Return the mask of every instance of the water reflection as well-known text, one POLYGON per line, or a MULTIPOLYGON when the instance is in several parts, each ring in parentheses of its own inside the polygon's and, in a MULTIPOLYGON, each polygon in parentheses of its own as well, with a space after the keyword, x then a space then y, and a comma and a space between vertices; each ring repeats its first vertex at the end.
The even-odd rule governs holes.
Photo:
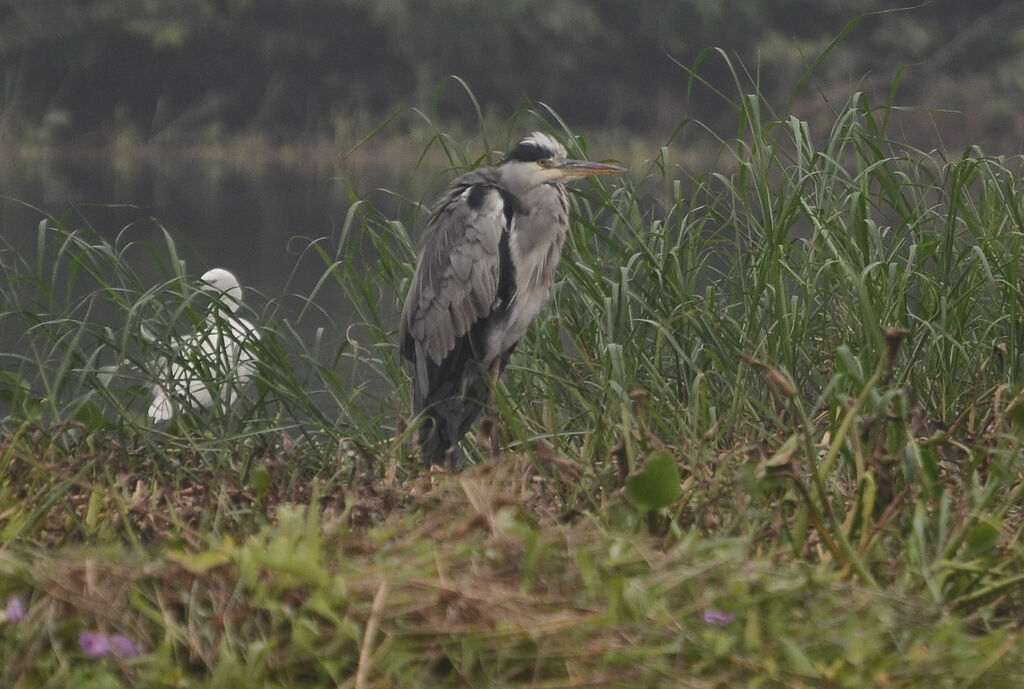
MULTIPOLYGON (((211 266, 224 266, 236 272, 244 282, 270 298, 286 291, 305 293, 320 273, 298 263, 310 239, 336 237, 348 211, 350 186, 367 195, 388 218, 409 214, 412 208, 392 195, 372 192, 378 188, 398 188, 407 181, 381 168, 360 171, 357 185, 346 171, 268 165, 250 172, 221 165, 177 160, 112 162, 94 157, 56 156, 49 160, 3 165, 0 174, 0 193, 7 197, 0 205, 0 237, 16 247, 34 236, 38 223, 47 213, 64 220, 69 228, 89 226, 110 242, 120 236, 135 242, 163 245, 162 227, 173 235, 190 274, 199 275, 211 266)), ((363 255, 354 259, 372 261, 375 257, 363 255)))

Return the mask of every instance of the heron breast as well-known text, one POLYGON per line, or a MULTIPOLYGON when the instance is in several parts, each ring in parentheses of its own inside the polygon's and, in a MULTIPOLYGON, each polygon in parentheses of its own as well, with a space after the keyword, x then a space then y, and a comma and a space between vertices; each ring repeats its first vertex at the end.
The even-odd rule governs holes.
POLYGON ((548 286, 524 289, 516 292, 504 319, 494 324, 487 338, 487 364, 499 356, 513 347, 525 334, 531 324, 548 301, 549 294, 548 286))

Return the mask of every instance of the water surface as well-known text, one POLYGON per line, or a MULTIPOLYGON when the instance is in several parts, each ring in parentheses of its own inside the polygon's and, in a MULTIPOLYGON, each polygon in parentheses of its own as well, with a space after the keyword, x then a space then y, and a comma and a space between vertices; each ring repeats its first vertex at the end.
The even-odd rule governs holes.
POLYGON ((280 295, 285 289, 302 291, 318 273, 300 260, 311 239, 336 238, 349 210, 350 185, 361 195, 366 194, 384 213, 393 216, 410 213, 410 204, 403 209, 395 196, 374 192, 378 188, 398 189, 406 181, 382 168, 360 171, 358 183, 348 171, 269 164, 250 170, 194 160, 142 159, 114 162, 103 157, 54 154, 45 160, 7 162, 0 171, 0 238, 15 247, 34 236, 39 222, 48 215, 61 219, 69 230, 89 226, 105 239, 151 243, 163 247, 162 226, 174 237, 189 274, 197 276, 210 267, 221 266, 234 271, 245 284, 268 296, 280 295))

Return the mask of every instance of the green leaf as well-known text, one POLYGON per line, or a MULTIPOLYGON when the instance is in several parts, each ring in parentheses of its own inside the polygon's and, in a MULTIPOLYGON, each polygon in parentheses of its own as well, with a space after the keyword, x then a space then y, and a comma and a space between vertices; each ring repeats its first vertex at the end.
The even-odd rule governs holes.
POLYGON ((193 553, 182 551, 176 551, 168 553, 167 558, 180 565, 193 574, 201 574, 230 562, 231 558, 226 552, 209 550, 204 552, 193 553))
POLYGON ((1000 529, 988 521, 983 521, 969 528, 965 538, 967 550, 965 559, 973 559, 984 556, 992 551, 997 545, 1000 533, 1000 529))
POLYGON ((838 348, 837 353, 838 357, 837 364, 837 369, 841 372, 849 376, 856 382, 863 383, 864 379, 864 375, 863 368, 860 361, 853 353, 848 346, 843 345, 838 348))
POLYGON ((261 499, 266 495, 271 483, 271 476, 269 471, 263 466, 257 466, 252 471, 250 478, 250 484, 257 498, 261 499))
POLYGON ((75 419, 80 422, 86 427, 90 429, 101 429, 106 428, 106 425, 103 413, 99 406, 94 401, 86 401, 75 414, 75 419))
POLYGON ((777 640, 789 665, 789 670, 794 673, 805 677, 816 678, 821 677, 821 674, 810 658, 798 644, 788 637, 780 635, 777 640))
POLYGON ((657 510, 666 507, 676 501, 681 495, 681 479, 678 467, 672 454, 666 450, 657 450, 648 456, 641 472, 627 478, 625 487, 627 498, 638 508, 649 511, 657 510))
POLYGON ((1012 404, 1006 412, 1006 416, 1012 425, 1018 428, 1024 427, 1024 404, 1012 404))
POLYGON ((764 461, 764 467, 775 467, 788 466, 791 462, 793 454, 799 449, 799 437, 795 432, 787 439, 771 457, 764 461))
POLYGON ((29 386, 25 379, 21 376, 5 372, 0 372, 0 403, 5 404, 13 409, 21 407, 28 395, 29 391, 29 386))

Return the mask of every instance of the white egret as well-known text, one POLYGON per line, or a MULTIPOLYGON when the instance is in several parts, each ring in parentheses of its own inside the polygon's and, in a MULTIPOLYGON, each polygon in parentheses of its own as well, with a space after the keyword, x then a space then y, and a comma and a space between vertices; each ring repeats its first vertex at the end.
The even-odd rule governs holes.
MULTIPOLYGON (((215 302, 198 330, 169 347, 169 356, 158 363, 160 381, 152 386, 153 401, 147 413, 155 423, 167 421, 174 415, 176 406, 187 405, 193 408, 211 408, 218 402, 228 406, 236 402, 243 388, 254 376, 257 368, 256 347, 261 335, 251 322, 237 315, 242 300, 242 289, 236 277, 227 270, 216 268, 208 271, 200 279, 202 293, 209 294, 215 302)), ((146 339, 154 338, 144 330, 146 339)))

